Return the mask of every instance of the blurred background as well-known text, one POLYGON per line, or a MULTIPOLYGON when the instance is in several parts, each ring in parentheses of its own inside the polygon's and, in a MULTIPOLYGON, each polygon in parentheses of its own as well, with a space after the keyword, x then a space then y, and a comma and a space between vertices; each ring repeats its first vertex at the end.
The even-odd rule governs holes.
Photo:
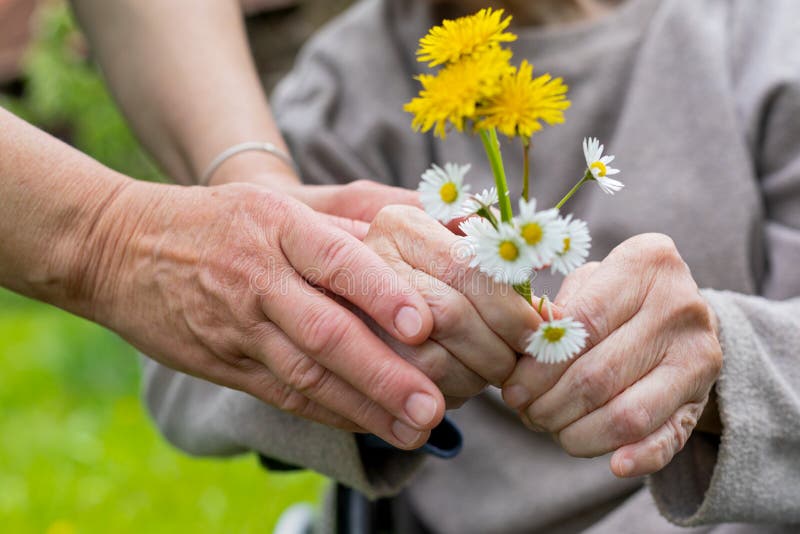
MULTIPOLYGON (((327 482, 313 473, 275 474, 262 469, 253 455, 231 460, 191 459, 172 448, 156 433, 139 401, 139 368, 135 351, 111 333, 81 319, 0 289, 0 532, 12 533, 78 534, 82 533, 271 532, 280 512, 297 501, 318 502, 327 482)), ((141 150, 109 96, 91 60, 91 55, 64 0, 0 0, 0 105, 113 168, 139 179, 163 180, 158 171, 141 150)), ((351 0, 243 0, 254 54, 266 87, 270 89, 291 64, 299 46, 321 24, 348 5, 351 0)))

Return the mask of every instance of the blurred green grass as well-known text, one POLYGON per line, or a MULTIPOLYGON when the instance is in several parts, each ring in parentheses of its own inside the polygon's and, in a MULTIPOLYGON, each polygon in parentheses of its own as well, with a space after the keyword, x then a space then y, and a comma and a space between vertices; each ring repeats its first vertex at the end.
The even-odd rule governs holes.
MULTIPOLYGON (((83 533, 270 532, 280 512, 295 501, 318 501, 325 484, 324 478, 311 473, 267 474, 252 455, 232 460, 191 459, 167 445, 147 418, 139 399, 140 372, 135 351, 112 333, 59 310, 0 290, 0 525, 0 531, 12 533, 78 534, 83 533)), ((0 104, 28 120, 59 135, 111 167, 137 177, 154 180, 160 176, 141 151, 116 110, 99 77, 80 52, 80 37, 64 4, 50 2, 40 16, 37 37, 25 66, 25 92, 19 97, 0 96, 0 104)))

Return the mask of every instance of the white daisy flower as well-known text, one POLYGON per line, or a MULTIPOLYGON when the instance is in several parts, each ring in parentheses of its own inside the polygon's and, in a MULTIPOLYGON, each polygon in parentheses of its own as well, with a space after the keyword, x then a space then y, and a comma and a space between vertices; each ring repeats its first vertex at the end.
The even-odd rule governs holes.
POLYGON ((549 300, 546 300, 548 314, 550 320, 541 324, 535 333, 528 339, 525 352, 536 358, 541 363, 562 363, 568 361, 582 351, 585 347, 588 334, 583 324, 569 317, 558 320, 553 319, 549 300))
POLYGON ((421 194, 421 201, 426 212, 430 215, 443 223, 447 223, 461 215, 461 207, 471 186, 463 184, 464 177, 471 167, 470 165, 461 166, 451 163, 446 163, 443 168, 435 164, 423 174, 418 190, 421 194))
POLYGON ((466 216, 472 215, 485 208, 490 208, 499 202, 497 188, 493 187, 490 189, 484 189, 481 193, 469 196, 462 206, 461 215, 466 216))
POLYGON ((551 262, 551 273, 559 272, 565 275, 570 273, 585 263, 588 256, 591 243, 591 237, 586 223, 579 219, 572 219, 572 213, 558 220, 560 226, 563 243, 561 251, 556 253, 551 262))
POLYGON ((529 257, 525 252, 526 245, 515 227, 506 223, 501 223, 498 229, 494 228, 491 223, 481 217, 473 217, 461 223, 460 228, 463 232, 474 256, 471 262, 470 267, 477 267, 484 273, 501 283, 520 284, 529 281, 532 271, 529 257))
POLYGON ((624 187, 624 183, 608 177, 619 173, 620 171, 610 166, 610 164, 616 157, 612 155, 603 156, 604 147, 597 138, 585 138, 583 142, 583 149, 587 167, 592 176, 604 192, 612 195, 624 187))
POLYGON ((536 212, 536 200, 532 199, 528 202, 520 198, 520 213, 514 220, 517 230, 525 245, 525 252, 533 269, 539 269, 549 263, 553 258, 563 247, 562 229, 558 222, 558 209, 552 209, 536 212))

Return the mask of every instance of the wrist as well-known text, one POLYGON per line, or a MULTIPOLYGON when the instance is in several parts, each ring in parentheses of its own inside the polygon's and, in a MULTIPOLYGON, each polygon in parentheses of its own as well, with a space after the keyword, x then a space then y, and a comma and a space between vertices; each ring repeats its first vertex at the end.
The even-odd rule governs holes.
POLYGON ((106 197, 106 201, 99 205, 91 217, 91 228, 84 233, 81 242, 76 243, 76 254, 71 265, 71 277, 81 289, 70 304, 70 310, 105 326, 113 326, 114 310, 119 307, 120 296, 126 284, 125 275, 131 268, 136 269, 147 256, 137 253, 146 239, 150 221, 155 219, 161 205, 174 191, 182 188, 127 179, 106 197))
POLYGON ((253 150, 238 152, 227 159, 213 172, 206 185, 211 186, 233 183, 249 183, 264 186, 274 190, 281 191, 290 190, 301 185, 300 180, 294 168, 281 158, 269 152, 253 150))

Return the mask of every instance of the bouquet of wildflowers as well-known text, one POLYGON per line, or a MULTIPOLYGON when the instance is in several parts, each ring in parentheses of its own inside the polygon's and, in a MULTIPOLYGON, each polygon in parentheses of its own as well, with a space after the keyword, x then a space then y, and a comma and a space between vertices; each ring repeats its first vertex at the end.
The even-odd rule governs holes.
MULTIPOLYGON (((555 207, 537 210, 537 201, 530 197, 530 149, 532 136, 543 128, 543 124, 554 125, 564 122, 564 111, 570 106, 564 81, 547 73, 534 78, 534 66, 524 60, 517 67, 512 64, 512 52, 503 46, 518 38, 508 30, 512 17, 503 17, 503 10, 484 9, 475 14, 455 20, 446 20, 421 39, 417 57, 437 72, 418 76, 421 91, 404 109, 414 115, 412 125, 417 131, 430 132, 444 139, 451 130, 480 135, 495 181, 495 188, 472 195, 464 179, 471 166, 448 163, 442 167, 435 165, 423 174, 419 189, 424 207, 430 215, 445 223, 465 217, 460 226, 472 256, 472 265, 497 281, 510 284, 532 304, 530 280, 534 272, 547 268, 566 275, 581 266, 588 256, 591 238, 586 223, 569 214, 562 216, 559 210, 585 183, 596 182, 605 193, 612 194, 622 188, 624 184, 610 177, 620 172, 610 166, 614 156, 603 155, 604 148, 597 139, 589 138, 582 142, 587 171, 555 207), (518 213, 514 216, 497 132, 520 145, 523 160, 522 191, 518 213)), ((539 312, 546 303, 549 317, 529 339, 526 351, 542 362, 555 363, 569 360, 584 348, 587 334, 582 324, 568 317, 554 321, 546 295, 538 302, 539 312)))

